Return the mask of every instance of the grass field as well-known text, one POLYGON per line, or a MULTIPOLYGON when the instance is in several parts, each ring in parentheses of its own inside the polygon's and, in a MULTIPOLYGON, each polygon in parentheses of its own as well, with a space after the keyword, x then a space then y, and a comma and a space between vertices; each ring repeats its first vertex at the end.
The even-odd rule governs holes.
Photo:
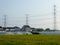
POLYGON ((0 35, 0 45, 60 45, 60 35, 0 35))

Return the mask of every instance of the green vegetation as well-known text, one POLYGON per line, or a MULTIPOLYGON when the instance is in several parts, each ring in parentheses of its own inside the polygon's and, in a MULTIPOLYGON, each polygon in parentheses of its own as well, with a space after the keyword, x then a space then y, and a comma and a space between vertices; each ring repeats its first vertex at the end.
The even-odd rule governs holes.
POLYGON ((60 35, 0 35, 0 45, 60 45, 60 35))

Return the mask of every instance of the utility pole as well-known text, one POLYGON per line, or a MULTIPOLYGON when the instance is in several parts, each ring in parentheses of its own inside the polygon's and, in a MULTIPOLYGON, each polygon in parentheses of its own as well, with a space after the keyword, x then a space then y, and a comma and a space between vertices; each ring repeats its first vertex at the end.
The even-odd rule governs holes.
POLYGON ((26 25, 28 25, 28 14, 26 14, 26 25))
POLYGON ((4 15, 4 27, 8 26, 7 25, 7 20, 6 22, 7 15, 4 15))
POLYGON ((56 30, 56 5, 54 5, 54 30, 56 30))

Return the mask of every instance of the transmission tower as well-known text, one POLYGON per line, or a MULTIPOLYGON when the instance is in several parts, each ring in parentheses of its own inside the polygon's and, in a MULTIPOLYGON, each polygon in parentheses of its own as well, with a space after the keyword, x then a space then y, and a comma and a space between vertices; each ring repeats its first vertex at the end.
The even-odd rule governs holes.
POLYGON ((26 14, 26 25, 28 25, 28 14, 26 14))
POLYGON ((54 5, 54 30, 56 30, 56 5, 54 5))
POLYGON ((4 27, 8 26, 7 25, 7 20, 6 22, 7 15, 4 15, 4 27))

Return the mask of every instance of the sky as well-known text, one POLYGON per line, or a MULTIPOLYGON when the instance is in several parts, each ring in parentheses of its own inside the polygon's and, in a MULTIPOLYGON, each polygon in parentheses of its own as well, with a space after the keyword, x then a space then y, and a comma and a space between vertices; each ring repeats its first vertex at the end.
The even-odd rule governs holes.
POLYGON ((7 21, 6 19, 7 26, 12 27, 10 26, 14 27, 12 26, 17 26, 21 27, 26 24, 26 15, 27 13, 29 18, 28 19, 29 21, 28 22, 31 27, 40 28, 44 28, 44 29, 48 28, 53 29, 54 25, 53 27, 53 15, 54 17, 53 13, 54 13, 53 9, 54 9, 53 5, 56 5, 56 22, 57 24, 56 25, 57 29, 60 29, 60 19, 59 21, 60 17, 60 0, 0 0, 0 26, 4 26, 4 15, 6 15, 6 17, 7 21))

